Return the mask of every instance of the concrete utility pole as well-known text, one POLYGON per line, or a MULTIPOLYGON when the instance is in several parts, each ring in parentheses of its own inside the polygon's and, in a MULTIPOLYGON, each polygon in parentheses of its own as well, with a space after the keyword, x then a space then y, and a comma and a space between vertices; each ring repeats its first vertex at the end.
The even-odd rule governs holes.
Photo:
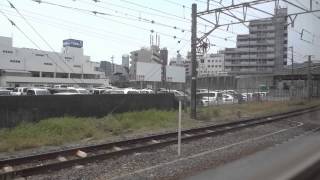
POLYGON ((196 73, 197 64, 196 60, 197 56, 197 16, 197 4, 193 3, 195 4, 192 4, 192 23, 191 32, 192 30, 191 39, 191 61, 192 65, 191 86, 191 117, 192 119, 196 119, 196 89, 197 71, 196 73))
POLYGON ((293 50, 293 46, 290 47, 291 51, 291 88, 290 89, 291 93, 291 97, 293 97, 293 82, 294 80, 293 73, 294 75, 293 70, 294 67, 293 66, 294 59, 293 50))
POLYGON ((311 60, 312 56, 310 54, 308 57, 308 67, 307 82, 307 93, 308 99, 310 102, 312 93, 311 90, 311 77, 312 79, 311 72, 311 60))
POLYGON ((112 54, 111 58, 112 66, 112 76, 114 72, 114 56, 112 54))

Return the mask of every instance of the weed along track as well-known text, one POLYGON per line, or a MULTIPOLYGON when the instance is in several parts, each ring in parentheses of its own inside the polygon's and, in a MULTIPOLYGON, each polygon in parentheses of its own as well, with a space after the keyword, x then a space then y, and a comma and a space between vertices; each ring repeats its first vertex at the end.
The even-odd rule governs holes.
MULTIPOLYGON (((171 132, 144 137, 103 144, 73 148, 64 150, 16 158, 1 160, 0 163, 0 179, 2 180, 17 177, 25 177, 40 174, 44 174, 48 172, 78 165, 85 165, 86 163, 95 162, 110 158, 119 157, 119 156, 137 152, 149 151, 153 149, 163 147, 177 143, 177 132, 171 132)), ((234 131, 241 129, 287 119, 292 117, 319 110, 319 106, 313 106, 311 107, 297 110, 273 115, 250 119, 240 121, 217 125, 206 126, 198 128, 189 129, 182 131, 182 141, 188 141, 205 137, 212 136, 234 131)))

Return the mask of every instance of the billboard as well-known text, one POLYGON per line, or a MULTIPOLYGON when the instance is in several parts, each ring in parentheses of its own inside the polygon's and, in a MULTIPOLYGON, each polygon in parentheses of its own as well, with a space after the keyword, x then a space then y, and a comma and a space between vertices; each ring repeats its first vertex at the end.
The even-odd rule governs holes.
POLYGON ((185 83, 186 76, 185 78, 185 76, 186 72, 184 67, 174 66, 166 66, 166 81, 168 82, 172 82, 185 83))
POLYGON ((71 47, 82 48, 83 46, 83 41, 79 40, 71 39, 65 39, 67 40, 63 40, 63 47, 68 47, 66 46, 71 47))
POLYGON ((162 67, 161 64, 153 63, 137 62, 136 65, 136 81, 145 81, 160 82, 161 80, 162 67))

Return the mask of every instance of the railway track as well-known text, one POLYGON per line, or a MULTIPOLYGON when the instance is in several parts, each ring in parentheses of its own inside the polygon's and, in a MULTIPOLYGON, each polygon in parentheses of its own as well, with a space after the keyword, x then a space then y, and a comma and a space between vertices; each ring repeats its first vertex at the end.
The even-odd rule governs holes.
MULTIPOLYGON (((8 180, 17 177, 25 177, 49 172, 77 165, 81 165, 92 162, 99 161, 127 154, 138 152, 149 151, 155 148, 163 147, 177 143, 177 132, 171 132, 144 137, 103 144, 73 148, 57 151, 22 157, 2 160, 0 162, 0 180, 8 180)), ((209 136, 219 135, 225 133, 245 128, 269 123, 315 111, 320 110, 319 106, 314 106, 308 108, 267 116, 217 125, 213 125, 184 130, 182 132, 182 141, 188 141, 209 136)))

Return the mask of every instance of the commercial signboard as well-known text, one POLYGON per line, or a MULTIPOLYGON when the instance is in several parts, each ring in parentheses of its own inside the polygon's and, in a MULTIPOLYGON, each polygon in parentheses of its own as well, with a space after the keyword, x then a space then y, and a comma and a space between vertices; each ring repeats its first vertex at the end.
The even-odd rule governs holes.
POLYGON ((79 40, 71 39, 65 39, 67 40, 63 40, 63 47, 68 47, 66 46, 71 47, 82 48, 83 46, 83 41, 79 40))

